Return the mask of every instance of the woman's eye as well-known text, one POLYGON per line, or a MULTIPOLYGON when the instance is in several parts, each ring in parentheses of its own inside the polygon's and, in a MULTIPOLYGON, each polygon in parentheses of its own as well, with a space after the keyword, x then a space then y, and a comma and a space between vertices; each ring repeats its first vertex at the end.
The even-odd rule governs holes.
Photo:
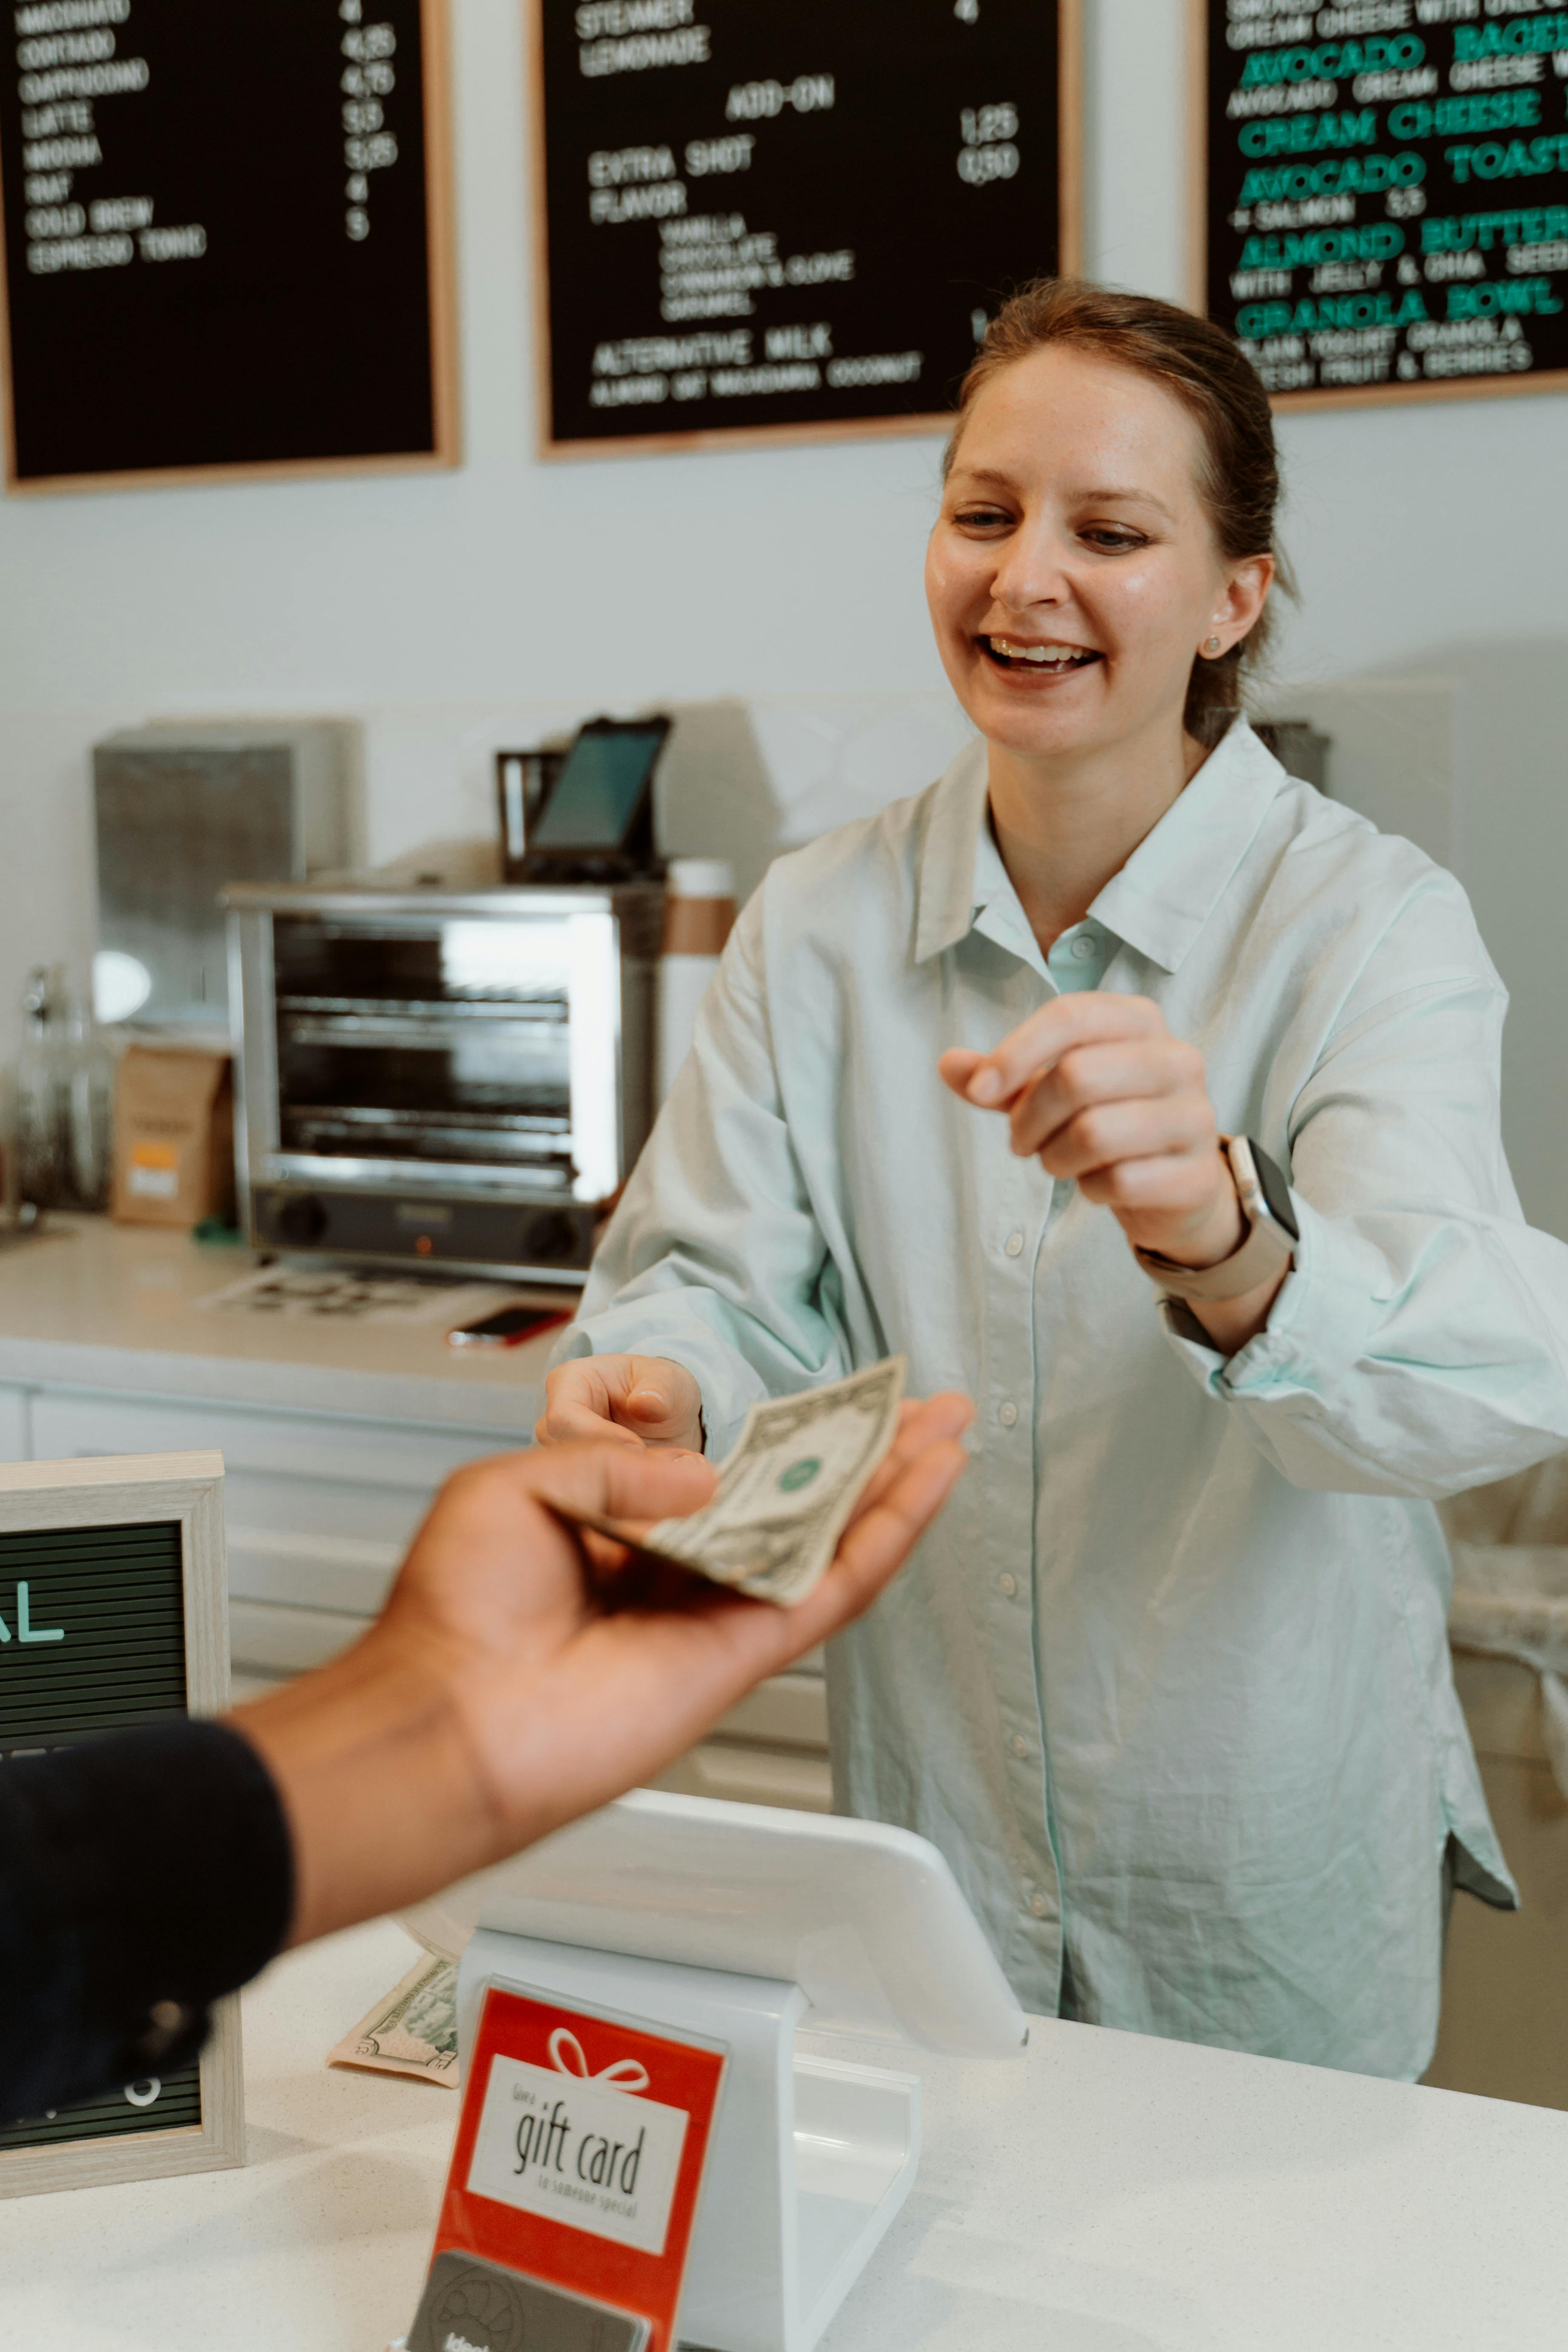
POLYGON ((1141 534, 1110 528, 1091 528, 1080 534, 1089 543, 1105 551, 1120 553, 1142 548, 1147 542, 1141 534))
POLYGON ((953 519, 961 528, 984 530, 1007 527, 1012 518, 1004 510, 995 508, 972 507, 958 510, 953 519))

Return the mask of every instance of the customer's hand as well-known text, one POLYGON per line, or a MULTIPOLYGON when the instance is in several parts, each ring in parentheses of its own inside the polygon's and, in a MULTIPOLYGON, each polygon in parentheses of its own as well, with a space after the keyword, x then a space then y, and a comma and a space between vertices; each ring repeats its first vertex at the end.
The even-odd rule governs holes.
MULTIPOLYGON (((1110 1208, 1131 1243, 1194 1269, 1216 1265, 1241 1246, 1246 1228, 1197 1046, 1172 1035, 1159 1007, 1147 999, 1086 991, 1057 998, 1024 1021, 990 1055, 955 1048, 941 1056, 939 1071, 949 1087, 969 1103, 1006 1116, 1015 1154, 1037 1157, 1052 1177, 1076 1181, 1084 1197, 1110 1208)), ((1263 1327, 1283 1273, 1240 1299, 1193 1304, 1217 1345, 1233 1351, 1263 1327)))
POLYGON ((552 1501, 632 1522, 686 1514, 707 1499, 711 1475, 698 1460, 620 1445, 563 1447, 479 1464, 449 1480, 411 1549, 382 1620, 339 1661, 234 1714, 273 1772, 293 1830, 297 1874, 293 1943, 411 1902, 521 1847, 651 1776, 678 1757, 753 1685, 834 1633, 873 1601, 945 1500, 965 1464, 960 1437, 973 1414, 967 1400, 947 1394, 907 1408, 893 1448, 841 1539, 834 1564, 805 1604, 786 1612, 673 1570, 648 1587, 646 1562, 582 1535, 552 1510, 552 1501))
POLYGON ((543 1447, 594 1439, 702 1453, 703 1436, 700 1391, 693 1376, 674 1360, 658 1356, 606 1355, 570 1360, 547 1375, 545 1409, 534 1430, 536 1443, 543 1447))

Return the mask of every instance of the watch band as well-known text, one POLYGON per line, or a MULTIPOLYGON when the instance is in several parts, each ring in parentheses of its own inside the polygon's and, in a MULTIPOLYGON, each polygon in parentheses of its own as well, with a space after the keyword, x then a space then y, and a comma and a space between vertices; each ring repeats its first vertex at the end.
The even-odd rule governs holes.
POLYGON ((1184 1266, 1146 1249, 1135 1247, 1134 1254, 1142 1267, 1167 1296, 1215 1303, 1242 1296, 1271 1278, 1292 1261, 1300 1234, 1289 1208, 1289 1189, 1281 1173, 1258 1146, 1244 1137, 1220 1137, 1220 1146, 1229 1166, 1247 1228, 1242 1241, 1232 1255, 1205 1269, 1184 1266))

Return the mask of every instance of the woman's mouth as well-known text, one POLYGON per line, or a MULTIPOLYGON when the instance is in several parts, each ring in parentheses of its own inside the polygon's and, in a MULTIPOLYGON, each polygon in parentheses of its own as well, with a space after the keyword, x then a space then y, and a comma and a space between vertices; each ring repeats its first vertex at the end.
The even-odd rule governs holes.
POLYGON ((1006 670, 1059 677, 1103 659, 1100 652, 1058 642, 1031 643, 996 635, 981 635, 976 641, 993 664, 1006 670))

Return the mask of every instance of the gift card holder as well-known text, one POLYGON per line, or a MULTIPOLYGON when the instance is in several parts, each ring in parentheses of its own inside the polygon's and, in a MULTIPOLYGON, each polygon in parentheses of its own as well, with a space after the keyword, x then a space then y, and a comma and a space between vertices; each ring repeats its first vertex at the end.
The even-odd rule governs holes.
POLYGON ((423 1941, 461 1961, 458 2020, 466 2071, 486 1991, 491 1986, 588 2006, 723 2044, 728 2057, 692 2233, 679 2320, 680 2342, 726 2352, 810 2352, 907 2196, 920 2159, 920 2084, 910 2071, 795 2051, 795 2032, 868 2036, 972 2057, 1016 2056, 1027 2042, 1027 2022, 942 1856, 924 1839, 889 1826, 639 1790, 496 1870, 462 1883, 408 1917, 423 1941))

